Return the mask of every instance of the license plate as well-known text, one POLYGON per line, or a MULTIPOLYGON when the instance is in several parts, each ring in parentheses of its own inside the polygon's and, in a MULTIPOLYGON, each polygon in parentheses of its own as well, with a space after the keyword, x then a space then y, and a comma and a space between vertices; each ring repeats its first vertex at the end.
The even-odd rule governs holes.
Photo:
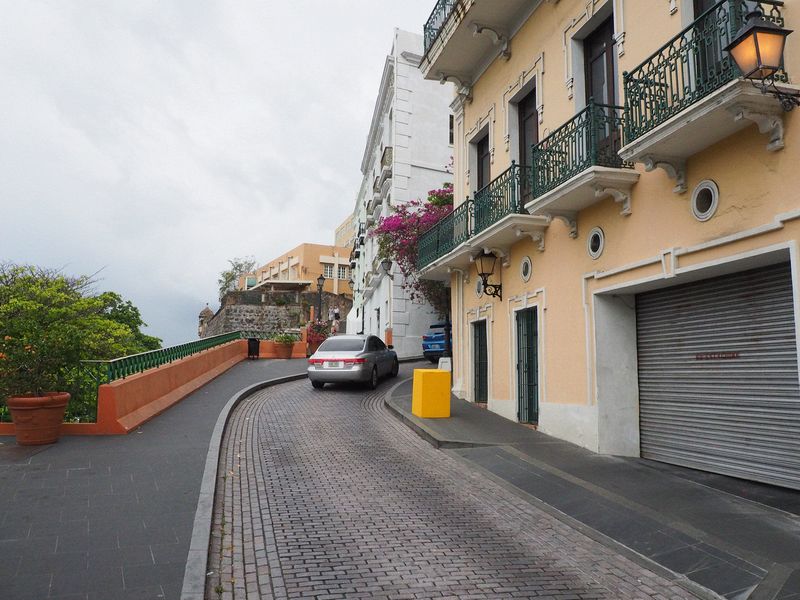
POLYGON ((340 361, 325 361, 323 365, 324 368, 342 368, 344 362, 340 361))

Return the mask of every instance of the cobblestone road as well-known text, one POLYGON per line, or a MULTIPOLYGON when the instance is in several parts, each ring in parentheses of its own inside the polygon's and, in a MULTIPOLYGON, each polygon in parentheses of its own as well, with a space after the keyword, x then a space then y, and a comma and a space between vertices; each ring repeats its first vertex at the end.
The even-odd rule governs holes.
POLYGON ((684 590, 620 556, 521 499, 445 453, 435 450, 385 411, 382 396, 393 384, 385 381, 377 391, 336 388, 314 391, 306 380, 265 390, 242 403, 231 418, 223 443, 209 563, 208 599, 297 598, 541 598, 693 598, 684 590))

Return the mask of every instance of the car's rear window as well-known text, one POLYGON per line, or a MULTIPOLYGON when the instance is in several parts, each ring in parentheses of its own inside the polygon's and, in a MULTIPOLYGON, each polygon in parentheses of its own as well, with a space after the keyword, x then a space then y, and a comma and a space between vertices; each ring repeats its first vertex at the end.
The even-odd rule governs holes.
POLYGON ((318 350, 321 352, 333 352, 340 351, 344 352, 361 351, 364 346, 364 340, 356 339, 341 339, 331 338, 322 343, 318 350))

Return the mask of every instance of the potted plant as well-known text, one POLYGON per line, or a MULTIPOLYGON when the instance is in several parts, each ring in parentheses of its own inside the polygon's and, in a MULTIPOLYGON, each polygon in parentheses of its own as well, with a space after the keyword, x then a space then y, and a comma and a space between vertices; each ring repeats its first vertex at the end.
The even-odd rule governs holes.
POLYGON ((313 355, 319 347, 329 335, 330 329, 330 325, 328 321, 316 320, 307 324, 307 342, 308 344, 307 355, 313 355))
POLYGON ((288 333, 280 333, 273 336, 272 340, 275 344, 275 352, 277 358, 291 358, 293 346, 297 339, 295 335, 288 333))

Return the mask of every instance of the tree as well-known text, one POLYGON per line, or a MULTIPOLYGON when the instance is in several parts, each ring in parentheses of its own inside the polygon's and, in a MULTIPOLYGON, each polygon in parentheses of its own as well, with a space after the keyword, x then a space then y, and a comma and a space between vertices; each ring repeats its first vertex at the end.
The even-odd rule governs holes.
POLYGON ((237 281, 241 276, 252 272, 257 264, 252 255, 244 258, 237 257, 229 260, 230 268, 222 271, 218 279, 219 291, 219 297, 221 301, 226 293, 235 289, 237 281))
POLYGON ((96 295, 93 290, 94 281, 88 276, 70 277, 60 271, 34 266, 0 262, 0 403, 9 396, 41 393, 47 391, 68 391, 76 397, 68 408, 68 418, 85 420, 92 417, 96 409, 95 398, 79 392, 93 382, 81 368, 81 360, 110 359, 142 351, 145 347, 160 346, 160 340, 143 334, 138 328, 144 324, 137 308, 113 292, 96 295))
POLYGON ((441 282, 419 279, 416 267, 419 239, 421 234, 432 227, 452 211, 453 193, 452 184, 445 183, 441 189, 429 190, 427 202, 416 200, 396 206, 392 215, 381 218, 376 226, 370 234, 377 239, 380 259, 388 258, 396 264, 404 278, 403 287, 412 299, 423 298, 431 305, 441 318, 445 318, 450 312, 450 299, 449 288, 441 282))

